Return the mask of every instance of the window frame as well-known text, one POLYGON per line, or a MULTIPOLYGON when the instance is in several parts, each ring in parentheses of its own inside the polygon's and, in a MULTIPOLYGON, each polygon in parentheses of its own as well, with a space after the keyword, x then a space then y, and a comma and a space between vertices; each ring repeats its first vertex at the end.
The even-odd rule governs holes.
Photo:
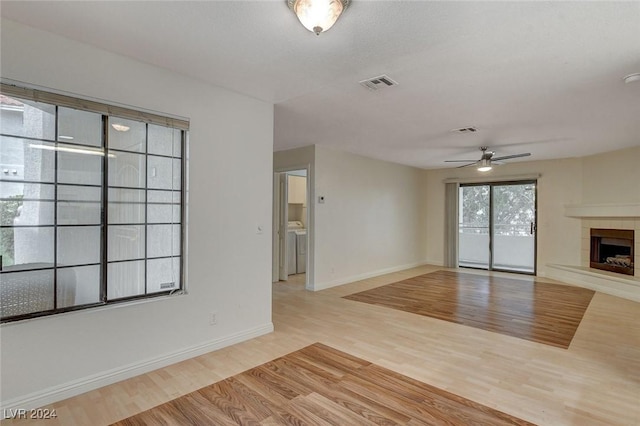
MULTIPOLYGON (((0 264, 0 277, 13 273, 26 272, 51 271, 53 278, 53 309, 44 310, 0 318, 2 324, 70 312, 123 304, 130 302, 138 303, 173 295, 186 294, 187 216, 187 170, 189 121, 181 118, 175 118, 95 101, 63 95, 41 90, 22 87, 1 82, 0 93, 7 96, 52 105, 55 109, 54 139, 27 137, 0 132, 1 137, 51 144, 56 147, 71 145, 59 138, 60 107, 100 114, 101 124, 101 145, 90 147, 102 151, 100 165, 100 185, 62 182, 58 180, 60 150, 54 150, 54 182, 30 181, 25 179, 9 180, 0 175, 0 181, 24 184, 53 185, 53 198, 44 200, 53 204, 53 223, 49 225, 34 225, 34 227, 50 227, 53 231, 53 260, 51 266, 5 271, 0 264), (145 156, 144 186, 132 189, 144 191, 144 202, 140 203, 144 211, 144 221, 138 224, 144 227, 144 257, 122 261, 144 261, 144 293, 113 299, 108 298, 108 266, 114 262, 109 260, 109 228, 123 224, 109 222, 110 203, 109 190, 121 188, 116 185, 109 185, 109 155, 111 151, 145 156), (58 213, 59 199, 58 191, 61 186, 90 187, 100 189, 100 225, 79 225, 100 227, 100 252, 98 262, 89 266, 99 266, 99 301, 74 306, 58 307, 58 270, 82 267, 90 264, 59 266, 58 229, 73 225, 59 223, 58 213), (179 253, 175 254, 172 246, 169 256, 150 257, 147 248, 149 241, 148 227, 158 224, 149 221, 148 210, 154 203, 149 201, 149 191, 159 191, 180 192, 179 203, 179 221, 174 221, 175 197, 171 195, 170 209, 172 219, 169 226, 179 225, 179 253), (130 120, 143 123, 145 131, 144 149, 141 153, 119 148, 109 148, 109 123, 112 118, 130 120), (148 293, 148 269, 149 261, 166 258, 172 261, 179 256, 179 287, 148 293), (171 182, 171 189, 150 188, 148 166, 150 157, 169 158, 172 166, 177 159, 180 165, 180 184, 177 190, 171 182), (149 152, 149 125, 155 125, 179 131, 180 155, 176 157, 175 146, 170 155, 149 152)), ((2 225, 3 229, 14 229, 20 225, 2 225)), ((88 144, 71 143, 79 148, 88 148, 88 144)), ((83 283, 77 282, 76 287, 83 283)))

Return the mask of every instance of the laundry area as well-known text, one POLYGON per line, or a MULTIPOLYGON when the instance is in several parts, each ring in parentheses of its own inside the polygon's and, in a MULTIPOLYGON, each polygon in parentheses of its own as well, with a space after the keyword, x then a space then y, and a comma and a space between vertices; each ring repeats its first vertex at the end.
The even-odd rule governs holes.
POLYGON ((302 274, 306 273, 307 255, 307 231, 306 227, 307 215, 307 183, 306 170, 287 172, 287 201, 288 205, 286 254, 287 260, 288 275, 302 274))

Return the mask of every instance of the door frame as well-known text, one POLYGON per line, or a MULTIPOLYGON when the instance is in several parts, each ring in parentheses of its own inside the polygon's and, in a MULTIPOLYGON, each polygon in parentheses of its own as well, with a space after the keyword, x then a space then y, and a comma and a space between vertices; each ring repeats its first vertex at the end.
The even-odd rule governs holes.
MULTIPOLYGON (((314 263, 312 258, 313 254, 312 246, 314 227, 313 220, 314 196, 311 171, 311 164, 304 164, 284 167, 274 168, 273 175, 273 208, 272 221, 273 225, 272 246, 272 282, 279 282, 279 272, 281 253, 281 247, 278 240, 280 236, 280 218, 282 195, 280 189, 279 177, 282 173, 286 178, 286 173, 294 171, 306 170, 306 196, 307 200, 306 219, 307 238, 306 239, 306 261, 305 288, 309 290, 313 290, 313 267, 314 263)), ((286 231, 288 230, 284 229, 284 244, 286 245, 286 231)), ((284 264, 286 273, 287 260, 285 255, 284 264)), ((288 198, 288 194, 284 193, 284 198, 288 198)))
MULTIPOLYGON (((538 178, 534 179, 512 180, 502 180, 482 182, 464 183, 460 183, 460 187, 481 186, 489 186, 489 255, 488 268, 484 268, 468 266, 460 266, 464 268, 513 273, 537 276, 537 250, 538 244, 537 240, 538 232, 538 178), (494 186, 523 185, 534 184, 534 217, 533 228, 534 232, 533 267, 533 272, 519 271, 493 267, 493 237, 494 225, 493 202, 493 190, 494 186)), ((458 210, 461 210, 460 202, 460 198, 458 195, 458 210)), ((458 230, 458 240, 459 238, 459 228, 458 230)))
POLYGON ((288 256, 287 258, 288 248, 287 222, 288 214, 288 175, 286 172, 274 173, 274 208, 274 216, 273 259, 272 281, 286 281, 288 278, 288 256))

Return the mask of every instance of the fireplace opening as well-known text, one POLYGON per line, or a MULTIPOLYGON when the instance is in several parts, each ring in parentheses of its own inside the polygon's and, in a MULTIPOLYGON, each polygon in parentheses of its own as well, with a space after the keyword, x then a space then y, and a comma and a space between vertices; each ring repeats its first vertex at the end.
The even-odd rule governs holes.
POLYGON ((602 229, 591 228, 591 235, 590 267, 628 275, 634 275, 634 230, 602 229))

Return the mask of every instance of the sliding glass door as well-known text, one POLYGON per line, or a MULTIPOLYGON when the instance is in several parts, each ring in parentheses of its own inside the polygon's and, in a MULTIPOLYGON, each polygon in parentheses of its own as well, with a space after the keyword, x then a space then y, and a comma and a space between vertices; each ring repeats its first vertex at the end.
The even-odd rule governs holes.
POLYGON ((460 186, 459 193, 459 241, 458 245, 459 249, 459 266, 486 269, 490 269, 490 221, 491 217, 490 212, 490 185, 470 185, 468 186, 460 186))
POLYGON ((459 266, 484 269, 535 274, 536 220, 536 181, 497 183, 474 185, 461 185, 459 195, 459 266))
POLYGON ((535 182, 492 185, 492 268, 516 272, 535 273, 535 233, 536 221, 535 182))

